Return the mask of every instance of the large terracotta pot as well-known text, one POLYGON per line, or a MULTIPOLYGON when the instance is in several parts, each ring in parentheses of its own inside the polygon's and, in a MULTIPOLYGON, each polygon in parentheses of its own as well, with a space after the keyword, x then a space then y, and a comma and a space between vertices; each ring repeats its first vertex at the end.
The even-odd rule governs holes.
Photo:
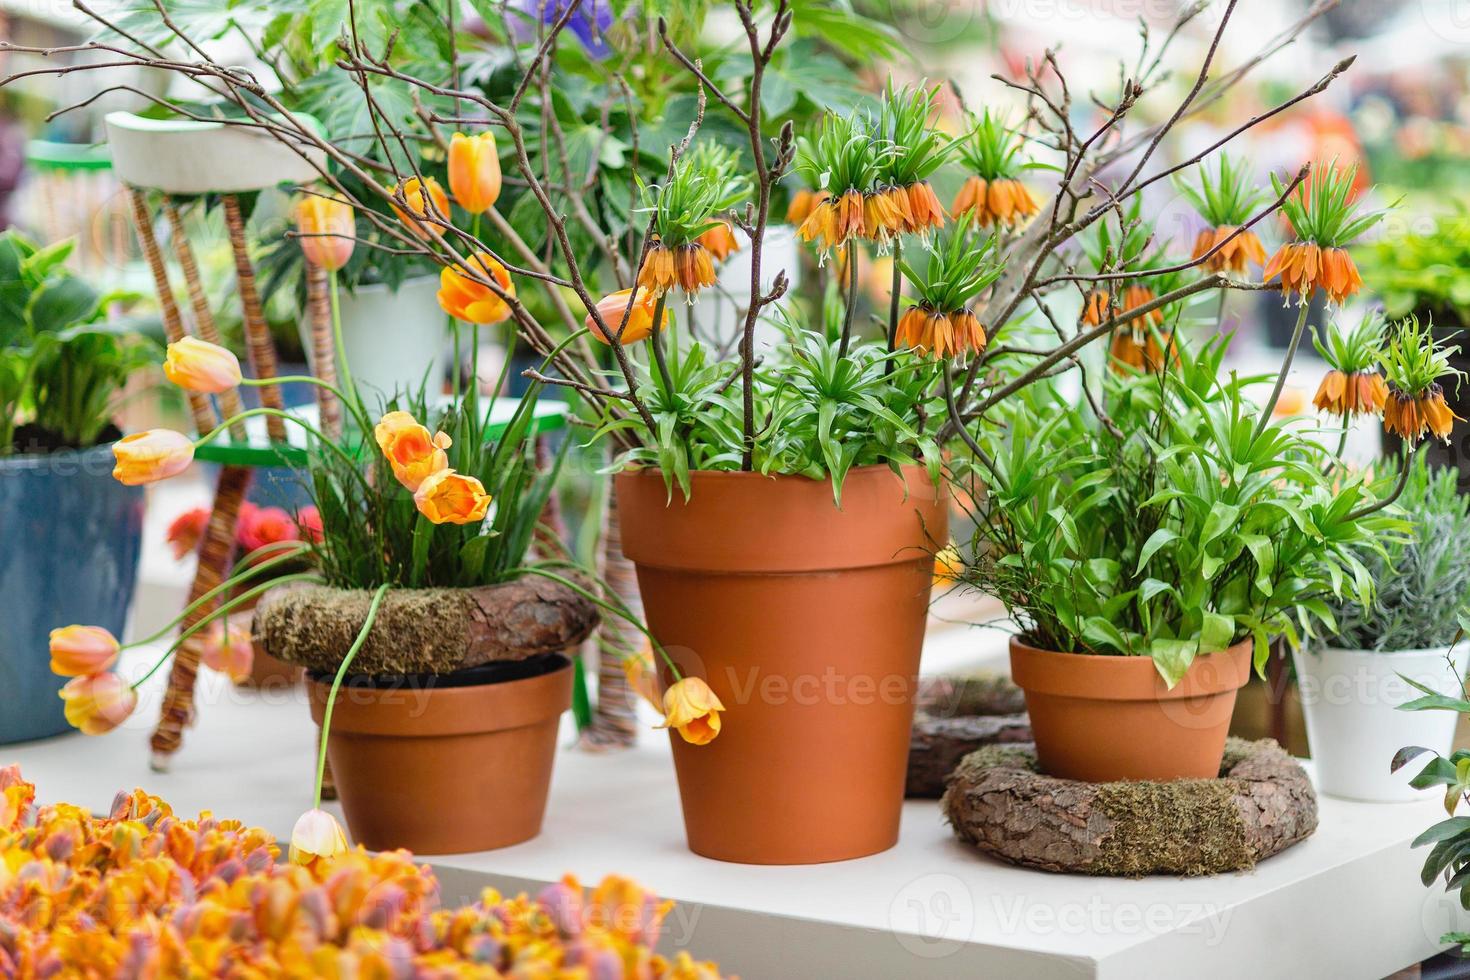
MULTIPOLYGON (((339 690, 328 741, 328 756, 351 835, 356 842, 374 850, 406 848, 420 854, 449 854, 488 850, 522 842, 540 833, 549 789, 560 716, 570 705, 573 680, 572 662, 557 653, 517 662, 495 664, 389 686, 363 678, 349 678, 339 690), (465 683, 484 677, 495 678, 490 683, 465 683)), ((308 685, 313 719, 320 725, 332 678, 309 674, 308 685)))
POLYGON ((685 674, 704 678, 726 707, 722 731, 714 741, 698 747, 670 734, 690 849, 704 856, 749 864, 796 864, 843 860, 883 851, 897 842, 917 672, 930 593, 933 553, 948 539, 945 497, 916 465, 899 477, 885 466, 851 471, 844 484, 841 510, 834 505, 831 483, 799 477, 766 477, 749 473, 696 472, 688 501, 676 488, 671 501, 659 472, 619 473, 616 488, 624 554, 635 564, 650 629, 685 674))
POLYGON ((1197 657, 1181 681, 1169 690, 1149 657, 1099 656, 1036 649, 1013 637, 1010 647, 1012 678, 1025 694, 1040 766, 1048 775, 1091 782, 1218 777, 1237 692, 1249 680, 1252 661, 1252 642, 1248 640, 1219 653, 1197 657))

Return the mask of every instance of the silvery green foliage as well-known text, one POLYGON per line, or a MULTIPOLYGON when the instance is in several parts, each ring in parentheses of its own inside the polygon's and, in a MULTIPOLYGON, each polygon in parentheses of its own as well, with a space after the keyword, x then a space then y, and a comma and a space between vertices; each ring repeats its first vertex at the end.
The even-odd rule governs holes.
POLYGON ((1421 460, 1415 463, 1400 505, 1414 525, 1406 540, 1387 545, 1387 555, 1365 552, 1361 557, 1376 582, 1375 600, 1367 608, 1350 599, 1333 607, 1339 634, 1326 641, 1340 648, 1391 651, 1445 647, 1454 640, 1460 618, 1470 609, 1470 498, 1458 492, 1455 469, 1430 471, 1421 460))

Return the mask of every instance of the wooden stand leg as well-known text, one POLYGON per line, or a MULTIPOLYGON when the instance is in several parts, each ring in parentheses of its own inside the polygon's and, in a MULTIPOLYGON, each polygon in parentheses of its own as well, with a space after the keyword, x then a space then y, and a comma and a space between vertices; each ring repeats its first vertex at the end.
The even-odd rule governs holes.
MULTIPOLYGON (((331 315, 328 276, 324 269, 308 261, 306 265, 307 279, 307 293, 312 345, 313 372, 318 379, 329 385, 337 385, 336 354, 331 315)), ((333 393, 322 387, 317 387, 317 398, 320 411, 321 429, 329 437, 339 435, 342 425, 341 407, 333 393)))
MULTIPOLYGON (((619 617, 607 615, 592 639, 583 646, 584 656, 595 650, 598 675, 597 699, 592 724, 583 734, 582 746, 589 749, 600 750, 631 747, 637 739, 636 695, 629 686, 622 665, 624 656, 641 648, 644 642, 641 632, 619 617)), ((602 576, 610 592, 620 598, 636 616, 641 614, 636 574, 631 563, 623 557, 614 490, 610 492, 604 519, 602 542, 602 576)))
MULTIPOLYGON (((220 469, 212 509, 199 555, 198 566, 189 594, 190 605, 223 582, 229 572, 236 545, 236 527, 240 508, 251 480, 251 469, 226 465, 220 469)), ((160 719, 151 739, 153 754, 151 765, 155 771, 166 771, 170 757, 181 745, 183 728, 189 721, 194 709, 194 691, 203 639, 202 631, 183 643, 175 653, 161 709, 160 719)), ((182 621, 181 631, 203 620, 213 610, 215 602, 205 604, 182 621)))
MULTIPOLYGON (((245 235, 245 224, 238 200, 232 193, 223 196, 227 230, 236 267, 236 277, 243 313, 247 355, 256 378, 263 381, 277 378, 277 365, 274 344, 266 323, 245 235)), ((281 411, 284 407, 279 385, 269 384, 258 388, 262 407, 281 411)), ((266 422, 269 436, 272 442, 286 442, 285 420, 275 415, 267 415, 266 422)))

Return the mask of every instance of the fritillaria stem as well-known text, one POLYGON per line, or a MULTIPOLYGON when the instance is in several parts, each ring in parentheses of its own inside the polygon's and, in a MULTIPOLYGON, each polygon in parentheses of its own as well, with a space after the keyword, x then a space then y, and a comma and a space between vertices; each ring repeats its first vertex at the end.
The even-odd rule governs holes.
POLYGON ((1284 386, 1286 378, 1301 340, 1310 308, 1308 296, 1301 296, 1300 301, 1298 318, 1283 362, 1277 376, 1271 396, 1262 411, 1253 435, 1253 441, 1261 436, 1270 422, 1284 386))

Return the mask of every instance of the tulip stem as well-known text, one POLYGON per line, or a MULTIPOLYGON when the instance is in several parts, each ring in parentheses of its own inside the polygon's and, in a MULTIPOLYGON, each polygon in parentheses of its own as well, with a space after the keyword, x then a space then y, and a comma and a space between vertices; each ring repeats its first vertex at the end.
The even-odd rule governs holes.
POLYGON ((353 381, 344 344, 339 299, 338 274, 336 270, 329 270, 328 275, 330 305, 335 353, 340 371, 343 389, 351 392, 352 400, 342 398, 344 402, 355 406, 355 412, 361 421, 366 421, 366 410, 359 393, 353 381))
POLYGON ((306 422, 298 416, 273 408, 262 407, 241 412, 225 420, 209 432, 195 440, 194 444, 196 448, 210 442, 234 423, 251 417, 268 416, 275 416, 294 423, 338 454, 367 487, 367 482, 360 470, 360 460, 354 457, 334 441, 325 436, 320 430, 306 422))
POLYGON ((1298 318, 1283 362, 1276 379, 1272 393, 1261 414, 1252 437, 1253 442, 1261 436, 1270 422, 1284 386, 1288 374, 1303 333, 1310 308, 1309 297, 1303 296, 1300 300, 1298 318))
POLYGON ((333 711, 338 691, 348 669, 363 645, 376 619, 379 608, 390 585, 386 582, 378 587, 371 602, 364 622, 337 671, 332 684, 325 707, 322 721, 312 808, 319 809, 321 804, 323 779, 326 765, 326 756, 333 711))
POLYGON ((370 421, 366 415, 359 414, 360 406, 345 396, 342 388, 331 384, 313 375, 288 375, 264 379, 242 378, 240 384, 244 386, 257 387, 290 383, 304 383, 316 385, 334 394, 337 399, 348 406, 364 432, 370 431, 372 427, 370 421))
POLYGON ((546 570, 546 566, 556 567, 582 568, 574 562, 549 562, 536 566, 524 566, 510 570, 507 576, 526 574, 536 575, 562 585, 599 607, 612 613, 633 626, 649 640, 652 647, 666 663, 677 681, 684 676, 653 634, 621 602, 615 605, 593 594, 570 579, 546 570))
POLYGON ((244 571, 210 590, 184 608, 182 612, 153 635, 122 645, 120 649, 129 649, 150 644, 164 637, 185 618, 222 593, 241 584, 259 573, 297 558, 309 551, 310 546, 302 542, 276 542, 250 554, 258 554, 265 550, 293 546, 289 552, 249 567, 244 571))
MULTIPOLYGON (((255 598, 272 588, 292 582, 307 581, 322 582, 321 577, 314 573, 301 573, 279 577, 260 584, 244 593, 229 600, 178 635, 159 659, 140 677, 129 685, 132 689, 136 689, 150 678, 175 652, 188 639, 209 625, 218 617, 225 616, 233 609, 255 598)), ((159 638, 159 634, 149 640, 139 641, 129 644, 121 649, 132 648, 159 638)))

